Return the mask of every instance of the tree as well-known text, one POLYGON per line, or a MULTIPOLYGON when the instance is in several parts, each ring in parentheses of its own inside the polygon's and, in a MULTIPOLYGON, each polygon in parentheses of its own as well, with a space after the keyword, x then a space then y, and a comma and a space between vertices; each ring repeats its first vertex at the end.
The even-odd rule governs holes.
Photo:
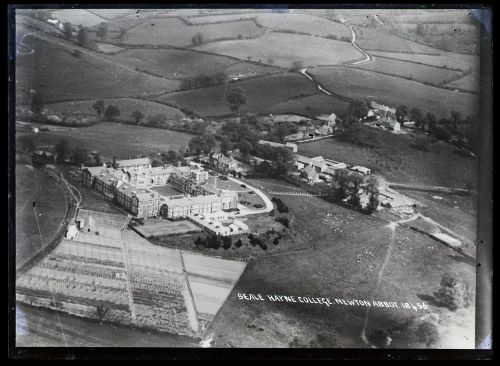
POLYGON ((229 236, 225 236, 222 241, 222 245, 225 250, 227 250, 231 247, 232 243, 232 241, 230 237, 229 236))
POLYGON ((131 116, 137 125, 144 117, 143 113, 137 110, 133 111, 135 112, 132 112, 131 116))
POLYGON ((79 165, 86 162, 87 158, 87 154, 88 155, 86 150, 79 148, 75 148, 72 152, 72 159, 75 164, 79 165))
POLYGON ((360 206, 360 200, 359 191, 360 187, 363 182, 363 177, 359 174, 355 173, 350 175, 349 184, 351 188, 350 191, 350 196, 349 201, 353 206, 358 207, 360 206))
POLYGON ((437 123, 437 119, 434 113, 428 112, 425 117, 427 125, 430 131, 432 132, 436 129, 437 123))
POLYGON ((63 32, 64 36, 68 39, 71 39, 73 35, 73 28, 71 23, 69 22, 64 22, 63 25, 63 32))
POLYGON ((117 119, 120 115, 120 111, 118 107, 114 105, 110 105, 106 108, 105 112, 105 116, 106 120, 113 121, 117 119))
POLYGON ((220 149, 223 154, 227 154, 231 149, 232 151, 232 144, 228 138, 224 136, 225 137, 222 137, 220 145, 220 149))
POLYGON ((35 113, 40 113, 43 109, 44 106, 43 101, 42 95, 38 92, 34 92, 31 97, 30 106, 31 111, 35 113))
POLYGON ((203 152, 207 152, 209 151, 207 143, 204 137, 202 136, 194 136, 189 142, 188 147, 189 145, 189 151, 194 154, 199 155, 203 152))
POLYGON ((369 110, 368 105, 367 107, 366 102, 362 101, 355 101, 350 103, 348 108, 347 115, 350 116, 354 116, 357 120, 364 118, 367 114, 369 110))
POLYGON ((435 298, 444 306, 454 311, 460 308, 464 308, 469 306, 471 302, 471 296, 469 290, 469 286, 461 274, 453 272, 446 272, 442 277, 439 290, 434 293, 435 298))
POLYGON ((401 106, 397 107, 395 114, 396 114, 396 120, 401 123, 401 126, 403 126, 404 122, 404 118, 407 116, 408 112, 408 108, 404 105, 399 105, 401 106))
POLYGON ((57 153, 57 157, 58 161, 64 161, 67 157, 69 153, 69 144, 67 140, 63 138, 55 145, 55 150, 57 153))
POLYGON ((101 22, 98 27, 96 34, 97 37, 101 39, 101 41, 105 40, 107 38, 108 32, 108 24, 105 22, 101 22))
POLYGON ((212 151, 216 145, 215 139, 213 136, 213 135, 206 134, 202 136, 204 139, 207 146, 207 150, 205 152, 207 153, 212 151))
POLYGON ((369 213, 375 212, 378 207, 379 203, 379 183, 377 179, 373 176, 371 176, 365 181, 366 185, 365 189, 369 196, 369 201, 366 210, 369 213))
POLYGON ((242 139, 238 145, 238 149, 239 148, 241 154, 246 157, 247 156, 249 155, 253 148, 252 144, 247 140, 246 139, 242 139))
POLYGON ((241 87, 237 87, 230 92, 227 97, 227 100, 230 105, 231 111, 232 111, 237 115, 239 110, 242 105, 246 104, 246 96, 244 91, 241 87))
POLYGON ((238 239, 235 244, 237 248, 240 248, 241 247, 243 243, 242 243, 241 239, 238 239))
POLYGON ((383 329, 375 329, 375 330, 368 332, 367 337, 370 342, 375 346, 378 348, 387 348, 388 344, 389 335, 388 332, 383 329))
POLYGON ((423 115, 422 111, 418 108, 415 107, 410 110, 410 115, 411 119, 415 122, 415 125, 418 129, 422 123, 423 119, 423 115))
POLYGON ((92 106, 96 111, 98 115, 99 119, 102 119, 105 109, 105 104, 103 100, 102 99, 98 99, 92 106))
POLYGON ((124 40, 123 39, 126 33, 126 29, 124 28, 120 28, 120 32, 119 37, 120 40, 124 40))
POLYGON ((423 24, 422 23, 418 23, 416 27, 416 33, 421 36, 424 36, 425 34, 425 28, 423 24))
POLYGON ((193 46, 197 46, 203 44, 203 37, 201 33, 198 33, 192 37, 192 44, 193 46))
POLYGON ((415 334, 419 342, 425 344, 427 347, 431 347, 436 344, 439 339, 439 334, 437 326, 435 324, 428 322, 421 322, 417 327, 415 334))
POLYGON ((459 112, 455 111, 451 111, 451 115, 452 131, 453 133, 457 133, 458 131, 458 127, 462 119, 461 115, 459 112))
POLYGON ((341 169, 336 172, 336 181, 335 179, 336 186, 334 190, 333 194, 336 199, 341 200, 345 199, 348 195, 349 173, 346 169, 341 169))
POLYGON ((80 46, 85 47, 87 47, 89 44, 88 32, 87 32, 86 28, 82 27, 80 27, 77 34, 77 42, 80 46))

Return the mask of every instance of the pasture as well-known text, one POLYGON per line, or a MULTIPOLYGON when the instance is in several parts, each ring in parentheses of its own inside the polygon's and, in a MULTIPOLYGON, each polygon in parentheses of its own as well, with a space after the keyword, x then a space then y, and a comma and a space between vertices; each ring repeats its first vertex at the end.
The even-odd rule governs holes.
POLYGON ((273 30, 282 30, 301 33, 308 33, 314 36, 326 37, 332 35, 338 37, 347 37, 350 41, 351 37, 351 33, 347 26, 318 16, 294 13, 266 13, 257 15, 256 19, 257 23, 266 28, 273 30))
POLYGON ((122 64, 157 75, 161 75, 170 78, 186 78, 201 75, 214 75, 220 72, 225 72, 228 76, 233 74, 244 73, 260 75, 276 72, 280 69, 263 65, 259 65, 242 61, 241 62, 225 56, 207 54, 190 50, 170 49, 152 49, 148 48, 134 49, 132 48, 119 53, 112 56, 112 59, 122 64))
POLYGON ((200 116, 219 116, 231 114, 230 106, 227 101, 227 95, 235 88, 240 87, 245 91, 246 97, 246 104, 241 107, 240 112, 254 112, 259 113, 265 110, 270 106, 274 104, 292 99, 299 96, 305 95, 318 94, 317 90, 311 82, 301 75, 292 73, 279 73, 281 74, 272 75, 205 88, 165 94, 154 99, 169 104, 190 109, 200 116))
POLYGON ((455 110, 464 115, 473 115, 478 113, 478 97, 475 95, 447 90, 396 77, 348 67, 321 67, 308 70, 327 90, 354 99, 374 100, 379 103, 392 106, 406 105, 409 109, 417 107, 426 112, 432 112, 439 118, 449 117, 451 111, 455 110))
POLYGON ((236 38, 240 35, 244 38, 252 38, 259 37, 264 32, 253 21, 247 20, 220 24, 198 25, 192 26, 188 25, 178 18, 154 18, 134 28, 127 31, 127 36, 123 43, 134 45, 148 44, 149 45, 170 45, 184 47, 192 45, 192 37, 199 33, 203 34, 203 42, 208 42, 223 38, 236 38))
POLYGON ((65 198, 63 194, 55 184, 54 180, 29 165, 16 164, 15 168, 16 192, 16 205, 15 209, 16 217, 16 263, 20 263, 30 258, 41 249, 41 245, 40 238, 33 208, 32 201, 36 201, 37 205, 38 219, 44 244, 48 244, 57 232, 66 214, 67 206, 65 198))
MULTIPOLYGON (((36 135, 35 142, 38 145, 53 146, 63 139, 67 140, 71 148, 78 147, 91 151, 95 150, 100 152, 105 160, 110 160, 116 155, 118 159, 126 159, 129 157, 145 156, 152 152, 155 153, 166 152, 170 150, 178 151, 180 150, 185 151, 192 136, 186 133, 172 131, 161 129, 106 122, 94 125, 90 127, 73 129, 62 131, 45 131, 36 135)), ((24 133, 18 133, 19 137, 24 133)))
POLYGON ((442 142, 429 144, 429 152, 420 151, 411 147, 414 138, 408 135, 395 135, 388 132, 373 129, 373 133, 377 136, 380 141, 379 147, 371 148, 361 147, 333 139, 327 139, 314 142, 299 144, 299 153, 309 156, 321 156, 325 158, 343 162, 352 165, 360 165, 370 168, 374 174, 382 175, 389 181, 406 183, 464 188, 469 185, 476 186, 477 160, 465 158, 454 153, 455 147, 450 144, 442 142))
POLYGON ((466 71, 470 68, 474 70, 479 69, 479 57, 474 55, 456 54, 454 53, 442 52, 438 55, 433 55, 413 53, 392 52, 372 51, 374 57, 381 56, 387 58, 391 58, 406 61, 425 64, 438 67, 466 71))
POLYGON ((356 42, 362 49, 367 50, 387 51, 394 52, 422 53, 426 53, 439 55, 441 51, 435 48, 415 42, 387 33, 376 30, 372 28, 366 28, 354 26, 354 30, 356 34, 356 42))
POLYGON ((34 89, 41 93, 45 103, 93 98, 103 98, 133 96, 139 96, 162 91, 175 90, 180 83, 176 80, 170 80, 151 76, 120 65, 100 55, 75 46, 54 40, 48 41, 39 39, 35 37, 26 37, 27 46, 35 50, 33 54, 19 57, 16 61, 16 91, 34 89), (74 53, 75 49, 81 51, 77 57, 74 53))
MULTIPOLYGON (((441 275, 449 269, 463 272, 472 285, 475 280, 475 268, 456 258, 456 253, 432 240, 403 227, 397 227, 394 232, 387 226, 387 222, 376 217, 355 212, 314 197, 289 196, 281 198, 295 216, 293 225, 304 240, 314 244, 313 250, 282 256, 263 257, 250 261, 237 284, 205 334, 213 334, 217 346, 224 347, 228 342, 235 347, 288 347, 294 338, 307 345, 321 335, 328 339, 331 347, 367 347, 360 338, 366 315, 366 308, 334 305, 329 307, 323 305, 273 302, 267 300, 267 294, 355 299, 390 301, 421 302, 424 294, 430 294, 438 288, 441 275), (247 301, 238 299, 237 293, 262 294, 267 301, 247 301), (382 272, 382 265, 387 255, 388 263, 382 272), (379 287, 376 280, 380 273, 381 279, 379 287)), ((420 316, 425 314, 401 309, 388 309, 372 308, 368 318, 368 330, 381 328, 386 329, 409 316, 420 316)), ((454 322, 442 308, 431 305, 427 313, 443 314, 440 327, 454 322)), ((404 333, 392 337, 395 348, 408 346, 404 333)), ((462 335, 473 339, 473 329, 465 328, 462 335)), ((266 180, 259 180, 259 184, 266 187, 266 180)))
POLYGON ((281 114, 296 114, 313 117, 323 114, 330 114, 333 112, 338 115, 343 115, 347 110, 348 106, 348 102, 345 101, 333 96, 329 96, 322 93, 318 93, 310 96, 306 96, 278 102, 267 107, 264 111, 264 113, 281 114))
POLYGON ((364 69, 384 73, 404 78, 440 86, 447 84, 450 81, 460 77, 463 73, 461 71, 451 70, 438 67, 430 66, 397 60, 380 57, 375 57, 375 61, 372 63, 366 63, 355 66, 364 69))
POLYGON ((294 61, 301 61, 305 66, 328 65, 334 65, 356 60, 364 56, 348 42, 345 42, 321 38, 293 34, 268 32, 259 38, 250 40, 231 40, 207 43, 196 47, 196 49, 230 56, 245 60, 249 58, 254 61, 260 60, 265 63, 278 66, 289 69, 294 61))
POLYGON ((449 87, 479 92, 480 78, 479 72, 475 70, 475 72, 470 73, 461 78, 455 80, 445 85, 449 87))
MULTIPOLYGON (((185 114, 178 109, 170 106, 146 100, 127 98, 111 98, 109 99, 103 99, 105 106, 114 105, 118 107, 120 111, 120 118, 132 120, 131 114, 136 110, 142 112, 144 116, 150 115, 163 114, 169 119, 174 119, 178 117, 183 117, 185 114)), ((98 99, 93 100, 73 101, 55 103, 45 105, 50 112, 63 114, 78 113, 98 116, 96 111, 92 106, 98 99)))
POLYGON ((95 12, 84 9, 61 9, 52 11, 51 16, 58 19, 62 22, 69 22, 74 25, 81 25, 85 27, 89 27, 106 21, 107 19, 99 15, 95 12))

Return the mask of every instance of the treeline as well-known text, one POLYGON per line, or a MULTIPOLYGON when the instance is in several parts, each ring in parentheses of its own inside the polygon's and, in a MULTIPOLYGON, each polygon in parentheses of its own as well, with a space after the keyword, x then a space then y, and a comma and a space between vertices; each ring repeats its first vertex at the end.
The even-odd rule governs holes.
POLYGON ((226 73, 220 72, 213 75, 202 74, 195 76, 182 80, 180 85, 180 89, 183 90, 202 88, 223 84, 227 79, 226 73))

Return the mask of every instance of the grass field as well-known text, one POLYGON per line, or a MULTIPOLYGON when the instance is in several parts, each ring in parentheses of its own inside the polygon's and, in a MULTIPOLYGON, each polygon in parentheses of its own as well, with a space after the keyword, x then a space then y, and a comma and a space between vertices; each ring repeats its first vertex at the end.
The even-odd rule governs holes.
POLYGON ((258 65, 246 62, 239 62, 228 57, 207 54, 190 50, 168 49, 130 49, 112 56, 115 61, 141 70, 145 70, 154 74, 172 78, 183 78, 196 76, 201 74, 208 75, 214 75, 220 72, 225 72, 228 76, 239 73, 248 73, 255 72, 255 75, 261 75, 278 71, 279 69, 262 65, 258 65))
MULTIPOLYGON (((244 301, 238 299, 237 293, 304 296, 355 299, 390 301, 422 302, 420 295, 430 294, 438 288, 442 273, 448 270, 463 271, 470 283, 474 283, 475 268, 455 258, 454 252, 430 239, 404 228, 396 228, 393 242, 391 229, 380 219, 345 209, 317 198, 290 196, 282 199, 295 216, 294 225, 307 242, 314 243, 314 250, 288 255, 268 257, 250 261, 240 280, 207 331, 207 335, 213 334, 217 346, 224 347, 228 343, 235 347, 288 347, 294 337, 306 344, 322 335, 329 339, 330 347, 367 347, 360 339, 366 313, 364 307, 333 306, 329 307, 311 304, 287 303, 275 303, 268 301, 244 301), (392 250, 378 288, 375 283, 391 244, 392 250)), ((380 328, 385 329, 404 317, 415 315, 401 309, 382 309, 372 308, 368 320, 368 330, 380 328)), ((455 320, 440 308, 431 306, 428 312, 442 314, 440 328, 455 320)), ((405 347, 405 340, 401 336, 393 338, 393 347, 405 347)), ((473 343, 473 327, 468 329, 469 344, 473 343)))
POLYGON ((356 42, 362 49, 369 50, 417 53, 427 53, 439 55, 441 51, 435 48, 424 45, 390 34, 378 31, 372 28, 355 27, 353 27, 356 34, 356 42))
POLYGON ((309 156, 322 156, 337 161, 341 161, 349 164, 366 166, 371 169, 373 173, 380 174, 390 181, 417 184, 466 188, 469 185, 476 186, 477 160, 469 159, 453 153, 455 149, 452 145, 442 142, 429 145, 430 152, 419 151, 410 146, 413 142, 413 138, 409 136, 396 135, 383 131, 373 130, 380 139, 380 147, 372 148, 364 148, 332 139, 328 139, 309 143, 299 144, 299 153, 309 156))
POLYGON ((458 69, 464 71, 468 70, 469 68, 476 69, 479 67, 479 57, 472 55, 456 54, 452 53, 442 52, 438 55, 430 55, 414 53, 388 52, 377 51, 372 52, 375 57, 380 56, 421 63, 433 66, 450 68, 451 69, 458 69))
POLYGON ((173 186, 169 184, 168 185, 153 187, 151 189, 157 192, 162 195, 167 196, 177 195, 182 194, 182 192, 178 190, 173 186))
POLYGON ((333 112, 338 115, 343 115, 347 110, 349 103, 335 97, 326 95, 322 93, 319 93, 311 96, 302 97, 289 100, 270 105, 265 109, 265 113, 280 114, 296 114, 314 117, 323 114, 330 114, 333 112))
POLYGON ((311 69, 309 72, 328 90, 352 98, 372 100, 391 106, 407 105, 409 109, 417 107, 423 110, 432 112, 440 118, 449 117, 450 111, 455 110, 464 115, 475 115, 478 111, 478 97, 475 95, 447 90, 396 77, 353 68, 341 67, 323 67, 311 69))
POLYGON ((196 225, 190 221, 184 220, 173 222, 165 220, 154 222, 147 222, 143 225, 138 226, 134 229, 146 237, 155 236, 180 234, 188 232, 197 231, 201 231, 201 228, 196 225))
MULTIPOLYGON (((184 113, 177 109, 166 105, 150 101, 130 98, 116 98, 114 99, 103 99, 106 106, 111 105, 116 105, 120 111, 120 118, 132 120, 131 114, 137 110, 143 113, 144 116, 151 115, 155 115, 160 113, 164 114, 167 118, 172 119, 179 117, 183 117, 184 113)), ((97 113, 92 106, 96 101, 97 100, 72 101, 49 104, 45 105, 49 111, 56 113, 72 113, 76 112, 84 114, 97 115, 97 113)))
POLYGON ((379 57, 375 57, 375 61, 372 63, 368 63, 357 65, 357 67, 371 71, 375 71, 413 80, 440 86, 447 84, 448 82, 461 76, 463 72, 436 67, 424 65, 397 60, 379 57))
POLYGON ((102 56, 78 47, 70 45, 58 40, 48 41, 31 37, 28 46, 36 51, 32 54, 16 58, 16 91, 34 89, 41 93, 45 103, 69 100, 104 97, 108 98, 112 97, 135 96, 176 89, 179 83, 178 81, 155 77, 118 65, 102 56), (74 49, 79 49, 82 53, 78 57, 72 54, 74 49))
POLYGON ((283 30, 297 32, 308 33, 314 36, 320 36, 324 37, 332 35, 339 37, 346 37, 351 38, 351 33, 347 26, 324 18, 306 14, 288 13, 266 13, 257 16, 257 22, 264 27, 274 30, 283 30))
POLYGON ((243 59, 262 60, 262 62, 286 68, 290 68, 293 62, 298 60, 303 62, 303 64, 308 66, 323 65, 333 65, 355 60, 362 58, 364 56, 358 51, 348 42, 344 42, 295 34, 279 33, 270 32, 257 39, 249 40, 232 40, 209 43, 196 47, 196 49, 227 55, 243 59))
MULTIPOLYGON (((151 152, 166 152, 170 150, 178 151, 181 149, 185 151, 191 137, 189 134, 161 129, 139 126, 125 125, 116 123, 104 122, 89 127, 59 131, 48 131, 37 134, 34 138, 36 146, 49 146, 57 144, 61 139, 65 138, 69 143, 71 148, 78 147, 91 151, 95 150, 100 152, 104 158, 109 159, 116 155, 118 159, 125 159, 130 156, 131 158, 140 155, 147 155, 151 152)), ((17 133, 18 137, 26 133, 17 133)))
POLYGON ((97 15, 92 10, 92 12, 85 9, 63 9, 59 10, 54 10, 51 15, 55 18, 59 19, 62 22, 69 22, 74 25, 81 25, 87 27, 89 27, 106 21, 106 19, 101 16, 97 15))
POLYGON ((475 91, 479 91, 480 79, 480 77, 479 72, 475 71, 459 79, 453 81, 447 84, 446 85, 446 86, 456 88, 467 90, 475 91))
POLYGON ((41 249, 41 243, 32 204, 32 200, 37 202, 38 219, 43 239, 44 244, 49 243, 57 232, 66 214, 66 202, 63 194, 55 184, 54 180, 45 175, 40 171, 33 168, 27 165, 16 164, 15 170, 16 178, 16 263, 20 263, 29 258, 34 254, 41 249))
POLYGON ((268 76, 201 89, 166 94, 156 98, 156 100, 177 106, 187 108, 202 116, 217 116, 231 114, 231 110, 226 98, 233 88, 240 87, 245 91, 246 97, 246 104, 241 107, 240 111, 243 113, 248 111, 255 112, 261 112, 265 110, 270 106, 277 103, 289 100, 300 95, 318 94, 318 92, 314 85, 304 77, 298 74, 288 73, 268 76))
POLYGON ((256 18, 256 17, 263 12, 249 12, 248 13, 244 12, 232 14, 214 15, 192 16, 187 16, 186 18, 190 23, 198 25, 199 24, 207 24, 221 22, 226 22, 242 20, 248 20, 256 18))
POLYGON ((157 18, 140 25, 128 31, 124 43, 129 44, 169 45, 180 46, 190 46, 192 43, 192 37, 199 33, 203 34, 203 41, 208 42, 218 39, 227 37, 236 38, 240 34, 245 38, 254 38, 259 36, 264 32, 252 21, 247 20, 228 23, 190 26, 178 18, 157 18))

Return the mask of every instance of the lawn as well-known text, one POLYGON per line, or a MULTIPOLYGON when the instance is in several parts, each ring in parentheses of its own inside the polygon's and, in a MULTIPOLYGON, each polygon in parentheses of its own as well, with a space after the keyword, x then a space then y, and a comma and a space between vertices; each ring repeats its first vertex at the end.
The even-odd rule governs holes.
POLYGON ((170 45, 183 47, 192 45, 192 37, 199 33, 203 35, 203 42, 208 42, 219 39, 228 37, 236 39, 240 35, 244 38, 252 38, 259 37, 264 32, 252 20, 237 21, 228 23, 190 26, 178 18, 154 18, 128 31, 125 39, 123 43, 135 45, 140 45, 144 44, 153 45, 170 45))
POLYGON ((179 83, 177 80, 171 80, 151 76, 119 65, 102 55, 91 52, 81 48, 57 41, 48 41, 26 36, 25 41, 27 46, 35 50, 33 54, 16 58, 16 91, 34 89, 41 93, 45 103, 69 100, 77 100, 93 98, 136 96, 176 89, 179 83), (80 50, 81 55, 77 57, 71 53, 76 49, 80 50))
POLYGON ((190 109, 200 116, 218 116, 232 114, 231 110, 226 98, 229 93, 235 88, 240 87, 245 91, 246 97, 246 104, 241 107, 240 113, 251 112, 260 113, 266 110, 270 106, 274 104, 292 99, 298 96, 306 95, 317 94, 317 90, 311 82, 301 75, 293 73, 280 73, 282 74, 273 75, 241 81, 226 84, 207 88, 171 93, 156 97, 155 100, 173 105, 190 109))
POLYGON ((220 72, 225 72, 228 76, 242 72, 248 73, 255 72, 256 75, 260 75, 279 71, 275 68, 246 62, 239 63, 233 59, 226 56, 213 55, 190 50, 170 49, 150 49, 142 48, 140 49, 129 49, 112 56, 113 60, 131 67, 137 68, 154 74, 172 78, 185 78, 200 75, 214 75, 220 72))
POLYGON ((429 145, 430 152, 420 151, 412 148, 413 138, 407 135, 395 135, 388 132, 372 129, 380 139, 380 146, 375 148, 361 147, 332 139, 327 139, 309 143, 299 144, 299 153, 309 156, 320 156, 352 165, 360 165, 370 168, 373 173, 383 175, 388 181, 416 184, 444 186, 460 188, 464 188, 469 185, 476 186, 477 167, 477 160, 466 158, 454 153, 455 147, 447 143, 440 142, 429 145))
POLYGON ((309 71, 326 89, 350 98, 372 100, 391 106, 405 105, 410 109, 416 106, 424 111, 434 112, 438 118, 449 117, 451 110, 459 111, 462 115, 475 115, 478 111, 478 96, 466 93, 457 92, 443 89, 396 77, 350 67, 318 67, 309 71))
POLYGON ((169 184, 168 185, 153 187, 151 189, 157 192, 161 195, 166 196, 170 196, 183 194, 184 193, 178 190, 173 186, 169 184))
POLYGON ((324 37, 332 35, 339 37, 346 37, 351 40, 351 33, 347 26, 324 18, 312 15, 293 13, 267 13, 258 15, 256 19, 258 24, 273 30, 282 30, 303 33, 308 33, 314 36, 319 36, 324 37))
POLYGON ((438 55, 432 55, 401 52, 391 52, 376 51, 372 52, 375 57, 379 56, 409 61, 417 63, 421 63, 433 66, 465 71, 470 68, 475 69, 479 69, 479 57, 474 55, 459 54, 444 52, 442 52, 438 55))
POLYGON ((388 74, 404 78, 440 86, 444 85, 450 81, 459 78, 463 73, 459 71, 451 70, 438 67, 430 66, 397 60, 380 57, 375 57, 375 61, 372 63, 368 63, 357 65, 357 67, 364 69, 388 74))
MULTIPOLYGON (((112 98, 103 100, 106 106, 110 105, 114 105, 118 107, 120 111, 120 118, 132 120, 131 114, 136 110, 142 112, 144 116, 150 115, 163 114, 169 119, 174 119, 178 117, 183 117, 184 113, 173 107, 155 102, 145 100, 129 98, 112 98)), ((65 114, 78 112, 84 114, 97 115, 96 111, 92 106, 98 99, 92 99, 94 100, 72 101, 55 103, 45 105, 50 112, 65 114)))
POLYGON ((34 254, 41 249, 41 245, 40 238, 32 204, 32 201, 36 201, 37 207, 38 218, 44 245, 48 244, 53 238, 57 232, 65 216, 67 207, 65 198, 53 180, 41 172, 27 165, 16 164, 15 170, 16 178, 16 263, 20 263, 29 258, 34 254))
MULTIPOLYGON (((95 150, 100 152, 104 158, 110 160, 115 156, 119 159, 124 159, 136 157, 140 155, 145 156, 152 152, 166 152, 170 150, 178 151, 180 150, 185 151, 188 144, 192 136, 186 133, 172 131, 148 127, 128 125, 108 122, 104 122, 88 127, 58 131, 45 131, 38 134, 34 137, 35 142, 37 146, 50 146, 54 145, 64 138, 69 142, 71 148, 76 147, 84 148, 89 152, 95 150)), ((19 136, 27 133, 18 133, 19 136)))
POLYGON ((249 40, 232 40, 208 43, 195 48, 197 49, 227 55, 241 59, 262 60, 262 62, 286 68, 291 68, 293 61, 301 61, 305 66, 328 65, 334 65, 356 60, 360 59, 364 56, 358 51, 348 42, 339 41, 302 35, 283 33, 268 32, 260 38, 249 40))
MULTIPOLYGON (((365 307, 334 306, 330 307, 310 304, 288 303, 275 303, 268 301, 246 301, 238 299, 237 293, 304 296, 369 300, 374 299, 385 301, 422 302, 420 295, 430 294, 438 287, 442 273, 448 270, 456 270, 464 272, 470 283, 474 283, 475 268, 454 258, 454 252, 430 239, 405 228, 397 228, 393 242, 391 229, 380 219, 343 208, 316 198, 292 196, 282 198, 295 216, 294 227, 304 240, 314 245, 314 250, 294 254, 259 258, 249 262, 242 276, 206 333, 214 335, 216 346, 223 347, 228 343, 235 347, 288 347, 294 337, 307 344, 321 334, 330 339, 334 347, 366 347, 360 338, 365 318, 365 307), (392 251, 377 290, 376 281, 390 244, 392 251)), ((402 309, 382 309, 372 308, 368 323, 368 330, 381 328, 386 329, 405 316, 416 315, 402 309)), ((431 306, 428 313, 440 313, 442 309, 431 306)), ((401 347, 405 347, 405 340, 394 337, 401 347)))

